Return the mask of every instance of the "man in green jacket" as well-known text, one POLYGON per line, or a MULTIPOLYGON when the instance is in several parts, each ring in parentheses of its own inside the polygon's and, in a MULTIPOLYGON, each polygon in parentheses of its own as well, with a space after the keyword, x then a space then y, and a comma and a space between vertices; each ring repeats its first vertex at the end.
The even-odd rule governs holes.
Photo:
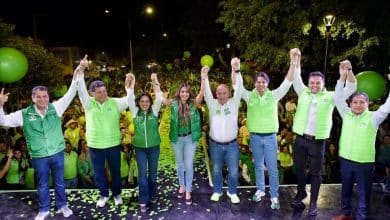
POLYGON ((336 217, 337 220, 346 219, 352 219, 352 210, 351 203, 353 192, 354 180, 357 184, 358 194, 359 199, 355 219, 368 219, 371 192, 374 169, 375 157, 375 144, 377 131, 379 126, 386 118, 390 111, 390 98, 388 97, 385 103, 376 111, 368 111, 369 100, 368 96, 363 92, 356 92, 350 96, 350 108, 344 100, 342 91, 348 72, 352 72, 352 68, 349 62, 340 66, 340 78, 337 83, 334 96, 337 109, 341 116, 343 121, 341 135, 339 143, 339 151, 341 174, 342 183, 341 196, 341 211, 342 215, 336 217))
POLYGON ((30 153, 32 160, 32 165, 35 170, 35 175, 36 179, 39 205, 39 212, 35 219, 36 220, 44 219, 49 216, 50 204, 49 175, 51 172, 55 193, 55 199, 58 212, 63 214, 64 217, 68 217, 74 213, 68 208, 65 191, 64 176, 64 155, 65 143, 62 128, 61 116, 69 105, 76 94, 77 90, 77 73, 84 70, 86 67, 85 63, 81 63, 74 72, 73 80, 66 94, 61 98, 53 103, 49 103, 49 93, 47 87, 43 86, 37 86, 32 89, 32 104, 26 108, 7 115, 4 114, 3 105, 8 99, 8 94, 4 94, 4 88, 0 94, 0 125, 10 127, 23 127, 23 131, 26 138, 27 147, 30 153))
MULTIPOLYGON (((97 202, 97 207, 104 207, 109 197, 108 185, 106 181, 105 171, 106 161, 109 167, 112 180, 111 190, 115 205, 121 205, 123 201, 120 194, 122 188, 121 184, 120 165, 120 146, 121 142, 120 123, 120 113, 128 107, 128 100, 130 96, 130 78, 126 77, 125 87, 127 92, 127 96, 120 98, 112 98, 107 96, 107 93, 105 83, 99 80, 93 81, 89 86, 92 97, 89 96, 85 83, 84 77, 84 73, 80 71, 80 79, 78 91, 81 102, 85 110, 86 120, 86 135, 90 149, 90 154, 95 174, 95 182, 100 192, 100 198, 97 202)), ((88 62, 86 58, 80 62, 88 62)))
MULTIPOLYGON (((298 96, 298 102, 293 124, 293 132, 297 135, 294 145, 294 164, 296 165, 297 187, 297 193, 291 204, 292 207, 300 209, 305 207, 302 201, 307 195, 305 187, 306 185, 306 166, 309 162, 309 171, 311 175, 311 191, 309 208, 308 212, 309 216, 317 216, 317 202, 320 186, 322 181, 321 172, 325 150, 326 139, 329 138, 330 132, 332 125, 332 115, 334 108, 333 92, 328 91, 324 88, 325 84, 325 77, 320 71, 311 72, 309 75, 307 88, 303 83, 300 74, 300 51, 296 48, 294 58, 291 62, 295 67, 295 74, 293 84, 294 89, 298 96)), ((352 73, 347 74, 347 85, 343 92, 343 96, 346 100, 356 89, 356 79, 352 73)))

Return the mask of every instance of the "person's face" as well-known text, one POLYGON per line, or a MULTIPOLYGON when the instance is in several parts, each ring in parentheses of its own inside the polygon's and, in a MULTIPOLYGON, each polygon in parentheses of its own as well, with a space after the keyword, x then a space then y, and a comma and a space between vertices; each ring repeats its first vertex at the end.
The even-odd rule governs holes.
POLYGON ((366 101, 366 97, 362 95, 357 95, 353 97, 350 104, 351 110, 354 114, 359 115, 364 112, 364 111, 368 109, 368 102, 366 101))
POLYGON ((79 137, 80 135, 81 137, 85 135, 85 133, 84 129, 80 129, 79 133, 79 137))
POLYGON ((14 150, 14 157, 18 159, 20 159, 22 156, 22 152, 19 150, 14 150))
POLYGON ((5 152, 6 150, 6 144, 4 143, 0 143, 0 152, 5 152))
POLYGON ((308 86, 312 94, 316 94, 322 90, 324 86, 324 82, 322 77, 320 76, 311 76, 309 79, 308 86))
POLYGON ((190 96, 189 89, 186 87, 182 87, 180 90, 179 97, 180 95, 180 101, 184 103, 187 102, 190 96))
POLYGON ((257 77, 257 79, 254 84, 257 91, 262 94, 262 93, 266 92, 265 91, 268 87, 268 83, 265 78, 260 76, 261 77, 257 77))
POLYGON ((149 110, 150 106, 151 108, 151 103, 148 97, 146 96, 142 96, 139 101, 139 105, 141 109, 141 110, 145 111, 149 110))
POLYGON ((288 147, 287 146, 283 146, 282 151, 282 152, 287 153, 288 153, 288 147))
POLYGON ((104 103, 107 99, 107 93, 106 88, 105 86, 95 87, 95 92, 92 92, 92 95, 95 99, 97 101, 100 103, 104 103))
POLYGON ((216 90, 216 94, 218 102, 222 105, 226 103, 228 101, 230 94, 228 88, 224 85, 219 85, 216 90))
POLYGON ((75 129, 77 127, 77 123, 72 123, 68 126, 72 129, 75 129))
POLYGON ((35 104, 38 109, 43 110, 41 109, 46 109, 48 105, 49 101, 49 96, 47 91, 42 91, 36 90, 38 91, 35 91, 32 97, 32 100, 34 104, 35 104))
POLYGON ((72 147, 70 143, 68 143, 67 142, 65 151, 68 153, 70 153, 72 149, 72 147))

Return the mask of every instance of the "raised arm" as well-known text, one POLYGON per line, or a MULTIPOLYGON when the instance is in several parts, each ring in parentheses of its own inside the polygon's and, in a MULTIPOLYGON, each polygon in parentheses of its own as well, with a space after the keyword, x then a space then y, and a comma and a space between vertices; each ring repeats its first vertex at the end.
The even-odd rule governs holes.
MULTIPOLYGON (((373 112, 372 121, 373 119, 373 126, 377 129, 381 123, 385 120, 390 112, 390 91, 389 94, 387 98, 385 103, 383 105, 382 104, 378 110, 373 112)), ((389 81, 390 79, 390 74, 387 75, 388 79, 389 81)))
POLYGON ((131 96, 130 91, 131 82, 130 75, 128 74, 126 74, 125 81, 125 87, 126 93, 127 95, 123 97, 119 98, 114 98, 114 99, 116 102, 118 107, 118 111, 121 112, 126 109, 129 106, 130 94, 131 96))
POLYGON ((339 79, 337 82, 335 89, 334 96, 334 100, 336 107, 340 114, 342 118, 343 118, 350 109, 345 101, 344 94, 344 85, 347 78, 347 75, 350 70, 351 72, 351 69, 352 67, 343 61, 344 62, 340 62, 339 69, 340 78, 339 79))
POLYGON ((348 99, 357 89, 357 81, 355 76, 352 70, 352 65, 349 60, 345 60, 340 63, 341 67, 342 65, 343 71, 346 71, 346 85, 343 91, 343 94, 344 100, 348 99))
POLYGON ((234 97, 236 97, 240 96, 240 98, 242 98, 247 102, 249 99, 250 95, 250 91, 249 91, 244 88, 242 76, 240 73, 240 59, 236 57, 233 57, 231 61, 231 78, 234 91, 235 89, 234 97))
POLYGON ((0 125, 8 127, 18 127, 23 125, 23 123, 22 114, 20 110, 15 112, 8 115, 5 115, 3 107, 4 103, 8 101, 9 92, 4 94, 4 88, 2 88, 0 94, 0 125))
POLYGON ((79 79, 80 81, 80 76, 78 75, 83 75, 85 70, 88 66, 87 54, 85 56, 80 62, 80 63, 76 69, 74 70, 72 82, 66 94, 61 98, 53 103, 54 106, 58 115, 61 116, 65 111, 68 107, 69 105, 72 101, 76 94, 78 85, 77 86, 79 79))
POLYGON ((300 52, 299 49, 295 48, 291 50, 290 51, 290 58, 291 60, 289 68, 284 80, 278 88, 272 91, 272 93, 274 97, 277 101, 283 98, 287 93, 290 88, 292 83, 293 83, 294 75, 296 68, 296 67, 298 64, 299 57, 300 52))
POLYGON ((128 101, 129 107, 133 117, 135 117, 138 111, 138 107, 136 106, 135 99, 134 89, 135 83, 135 78, 134 74, 130 73, 129 72, 126 76, 126 82, 128 85, 129 89, 129 93, 130 93, 128 101))
POLYGON ((154 102, 153 103, 152 109, 154 114, 157 116, 161 106, 162 100, 162 93, 160 88, 160 84, 158 80, 157 73, 152 73, 151 75, 151 79, 153 86, 154 93, 156 98, 154 102))
POLYGON ((201 70, 201 78, 202 82, 204 79, 204 86, 205 84, 204 93, 205 100, 207 105, 211 104, 211 103, 214 98, 211 90, 209 81, 208 77, 209 67, 207 66, 203 66, 201 70))
POLYGON ((201 103, 203 100, 204 93, 205 89, 204 86, 205 88, 205 79, 202 79, 201 77, 201 85, 200 90, 197 96, 196 95, 195 103, 196 105, 201 104, 201 103))
POLYGON ((81 102, 86 112, 88 108, 90 103, 90 98, 86 85, 84 77, 84 70, 88 65, 87 55, 86 55, 83 60, 80 61, 80 68, 76 68, 75 72, 78 79, 78 94, 81 102))
POLYGON ((290 66, 289 71, 291 67, 294 73, 293 86, 293 87, 298 96, 301 94, 306 87, 303 82, 302 78, 301 77, 301 53, 299 49, 297 48, 295 48, 290 50, 290 66))

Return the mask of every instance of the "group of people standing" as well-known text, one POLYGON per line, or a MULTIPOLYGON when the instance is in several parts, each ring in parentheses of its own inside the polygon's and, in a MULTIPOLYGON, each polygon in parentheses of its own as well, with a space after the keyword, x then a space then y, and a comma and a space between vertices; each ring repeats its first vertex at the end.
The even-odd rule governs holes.
POLYGON ((352 209, 351 205, 353 185, 355 181, 358 186, 359 198, 356 219, 367 219, 369 214, 369 208, 371 188, 375 158, 375 139, 378 128, 390 111, 390 99, 376 111, 372 112, 368 110, 369 100, 367 95, 363 92, 356 92, 357 84, 350 61, 346 60, 340 62, 339 69, 340 77, 336 86, 335 92, 325 91, 325 76, 320 72, 310 72, 308 79, 308 86, 304 85, 301 76, 301 53, 299 49, 295 48, 290 50, 290 66, 283 82, 277 89, 272 90, 268 89, 269 77, 265 72, 257 72, 253 80, 254 88, 251 92, 244 89, 240 72, 240 60, 234 57, 231 62, 232 70, 232 82, 235 94, 230 98, 229 90, 225 84, 219 85, 216 90, 216 99, 212 98, 207 78, 208 67, 202 68, 202 80, 206 77, 205 96, 210 116, 210 151, 213 167, 213 179, 214 189, 210 199, 218 202, 222 194, 222 170, 224 161, 228 169, 228 188, 227 195, 233 203, 239 203, 240 199, 237 195, 238 169, 238 160, 239 154, 236 134, 238 129, 237 125, 239 102, 241 98, 245 100, 247 107, 247 124, 250 135, 250 145, 254 159, 254 164, 257 189, 251 200, 258 203, 265 195, 264 165, 266 165, 269 176, 271 209, 279 209, 280 205, 278 197, 279 179, 277 164, 277 143, 276 134, 279 129, 277 110, 278 102, 288 91, 292 84, 298 96, 297 108, 294 118, 292 130, 297 136, 293 147, 294 153, 293 159, 296 166, 297 193, 290 205, 295 209, 304 210, 306 205, 301 201, 307 197, 306 187, 307 167, 311 176, 310 199, 308 211, 308 216, 318 216, 317 201, 322 180, 321 173, 325 150, 326 141, 329 137, 332 125, 332 115, 335 105, 343 119, 339 154, 341 165, 342 190, 341 195, 341 214, 334 219, 352 219, 352 209), (345 103, 349 99, 350 107, 345 103))
POLYGON ((140 212, 147 212, 148 204, 157 202, 157 172, 161 139, 159 133, 159 112, 162 104, 170 106, 171 110, 169 138, 176 158, 176 167, 179 183, 177 198, 185 198, 185 204, 192 205, 193 162, 197 144, 201 136, 201 118, 197 108, 204 98, 209 110, 210 127, 209 136, 209 148, 212 162, 213 192, 210 199, 217 203, 223 195, 222 187, 223 179, 222 171, 225 162, 228 169, 228 188, 227 195, 233 204, 241 203, 237 193, 239 158, 239 150, 237 141, 240 100, 245 100, 247 107, 247 124, 250 134, 250 145, 253 154, 257 189, 252 198, 255 203, 261 201, 266 194, 265 189, 264 164, 269 174, 271 209, 280 209, 279 194, 279 178, 277 164, 277 134, 279 130, 277 103, 286 95, 292 84, 298 96, 298 101, 292 129, 297 136, 294 146, 294 161, 296 165, 297 193, 290 205, 294 208, 304 209, 303 199, 307 197, 306 186, 306 166, 308 165, 311 178, 310 201, 308 215, 317 216, 317 202, 321 181, 321 168, 324 157, 326 140, 329 136, 332 125, 332 113, 335 105, 343 118, 339 157, 341 162, 342 190, 341 208, 343 213, 337 219, 351 218, 351 203, 353 182, 357 181, 359 194, 359 205, 356 217, 363 220, 368 216, 373 164, 375 160, 375 138, 378 127, 390 111, 390 99, 375 112, 368 111, 368 96, 361 92, 355 92, 357 84, 349 60, 342 61, 339 68, 340 76, 334 93, 324 89, 325 76, 320 72, 310 72, 307 87, 303 84, 301 76, 301 53, 298 48, 290 49, 290 65, 284 80, 278 88, 271 91, 268 87, 270 79, 266 72, 257 72, 253 79, 254 90, 249 91, 244 88, 240 68, 240 61, 237 57, 231 60, 231 77, 234 93, 231 98, 229 87, 225 84, 218 85, 213 97, 208 78, 209 67, 204 66, 201 71, 201 86, 198 96, 193 95, 190 84, 182 83, 172 99, 163 97, 156 72, 151 74, 151 78, 155 99, 147 91, 136 97, 134 93, 135 77, 132 73, 127 74, 125 81, 126 96, 121 98, 108 97, 105 84, 99 80, 93 81, 89 86, 89 95, 84 78, 84 70, 89 64, 86 56, 75 70, 72 82, 66 95, 50 104, 48 89, 43 86, 35 86, 32 91, 32 104, 26 108, 7 115, 3 112, 3 105, 9 99, 2 89, 0 96, 0 125, 11 127, 23 127, 36 176, 39 204, 39 212, 35 219, 45 219, 49 214, 50 207, 49 186, 49 173, 52 177, 58 211, 68 218, 73 212, 67 207, 64 179, 64 154, 65 144, 61 126, 61 116, 77 93, 85 110, 86 118, 86 136, 90 149, 90 155, 95 175, 95 183, 101 194, 96 207, 104 207, 109 199, 109 189, 105 177, 105 168, 107 162, 112 179, 111 190, 115 206, 123 203, 121 196, 120 153, 121 136, 119 122, 121 112, 129 106, 132 113, 134 124, 133 144, 138 166, 140 212), (345 101, 350 98, 350 109, 345 101))

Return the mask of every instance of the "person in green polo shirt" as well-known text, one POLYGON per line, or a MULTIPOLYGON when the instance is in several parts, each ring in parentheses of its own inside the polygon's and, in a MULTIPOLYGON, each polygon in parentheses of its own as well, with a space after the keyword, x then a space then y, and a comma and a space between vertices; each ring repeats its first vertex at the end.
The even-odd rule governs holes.
POLYGON ((149 202, 153 203, 157 203, 157 171, 160 148, 160 143, 161 141, 159 131, 159 115, 162 99, 162 94, 156 73, 152 73, 151 78, 154 91, 156 98, 154 102, 150 94, 146 92, 142 93, 135 100, 134 91, 135 77, 131 73, 131 83, 130 87, 131 97, 129 104, 131 112, 133 116, 134 128, 134 132, 133 145, 135 149, 135 153, 138 169, 139 191, 139 200, 141 212, 147 212, 147 205, 149 202))
MULTIPOLYGON (((294 163, 296 168, 297 186, 297 193, 290 205, 298 210, 302 210, 306 207, 302 201, 307 195, 305 187, 306 185, 306 165, 309 164, 309 170, 311 177, 311 191, 308 215, 313 217, 317 215, 317 202, 320 186, 322 181, 321 172, 325 151, 326 140, 329 136, 332 125, 332 115, 334 108, 333 92, 327 91, 324 86, 325 84, 325 77, 322 72, 317 71, 309 73, 307 88, 303 83, 301 76, 300 60, 301 56, 300 50, 296 48, 294 58, 291 62, 295 66, 293 86, 298 96, 298 101, 293 123, 293 131, 296 135, 296 138, 293 149, 294 163)), ((356 78, 351 72, 347 76, 347 85, 343 91, 343 96, 346 100, 356 89, 356 78)))
POLYGON ((333 219, 352 219, 352 203, 354 182, 356 181, 358 194, 358 204, 355 219, 369 219, 369 214, 370 198, 374 171, 375 155, 375 145, 376 137, 379 125, 384 121, 390 112, 390 94, 384 104, 375 111, 368 111, 369 101, 369 97, 363 92, 356 92, 351 95, 349 108, 344 100, 342 92, 347 74, 353 70, 350 62, 340 63, 340 78, 337 83, 334 96, 337 109, 343 119, 341 135, 339 142, 339 153, 342 184, 341 195, 341 215, 333 219))

